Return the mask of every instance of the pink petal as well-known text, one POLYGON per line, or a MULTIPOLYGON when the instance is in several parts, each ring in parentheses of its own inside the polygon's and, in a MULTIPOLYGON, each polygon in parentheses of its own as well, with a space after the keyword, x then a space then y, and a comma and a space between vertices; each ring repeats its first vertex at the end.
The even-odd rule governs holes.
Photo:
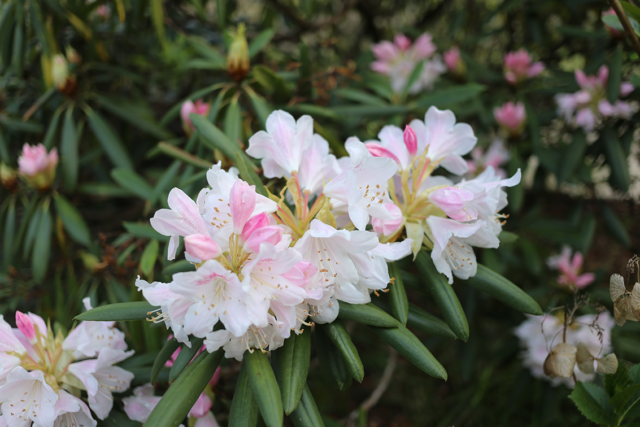
POLYGON ((188 254, 202 260, 207 260, 216 258, 220 256, 222 252, 221 250, 214 240, 209 235, 195 234, 194 235, 190 235, 184 238, 185 248, 188 254))
POLYGON ((249 184, 242 180, 238 179, 231 189, 230 196, 230 205, 233 222, 233 230, 236 235, 240 236, 244 226, 251 216, 255 208, 256 202, 256 197, 255 186, 249 186, 249 184))

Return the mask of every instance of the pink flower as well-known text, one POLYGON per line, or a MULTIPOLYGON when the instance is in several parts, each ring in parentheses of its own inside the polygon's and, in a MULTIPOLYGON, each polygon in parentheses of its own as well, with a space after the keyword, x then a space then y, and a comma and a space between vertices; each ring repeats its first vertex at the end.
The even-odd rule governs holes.
POLYGON ((517 137, 521 132, 523 126, 525 125, 526 115, 524 104, 520 103, 507 102, 501 107, 494 108, 494 116, 499 125, 509 132, 510 137, 517 137))
POLYGON ((184 102, 181 107, 180 114, 182 119, 184 132, 190 135, 195 128, 194 127, 189 116, 191 114, 197 114, 203 116, 207 116, 210 110, 210 105, 200 99, 194 102, 189 100, 184 102))
POLYGON ((256 195, 255 186, 251 186, 243 180, 237 180, 233 186, 230 193, 230 202, 231 216, 233 219, 233 231, 236 235, 240 236, 246 223, 251 217, 255 208, 256 202, 256 195))
POLYGON ((105 5, 101 5, 97 7, 96 12, 97 15, 104 19, 106 19, 110 17, 111 13, 109 6, 105 5))
POLYGON ((58 160, 57 150, 54 147, 48 154, 44 145, 40 144, 36 146, 31 146, 24 143, 22 153, 18 160, 19 168, 20 172, 28 183, 37 189, 44 190, 50 188, 53 183, 55 176, 55 171, 58 160))
POLYGON ((571 259, 571 248, 565 245, 562 250, 561 254, 548 259, 547 263, 550 268, 560 270, 560 275, 558 278, 558 283, 571 288, 583 289, 595 280, 595 275, 592 273, 579 274, 581 270, 583 262, 583 257, 581 253, 577 251, 571 259))
POLYGON ((544 64, 541 62, 532 63, 532 58, 526 50, 520 49, 519 51, 506 53, 503 62, 505 77, 508 82, 512 84, 517 84, 529 78, 535 77, 542 72, 545 68, 544 64))
POLYGON ((443 59, 450 73, 456 76, 463 76, 466 72, 466 66, 460 55, 460 51, 456 46, 447 51, 443 55, 443 59))
POLYGON ((212 402, 210 398, 205 393, 201 393, 201 394, 194 405, 189 412, 188 416, 198 418, 204 417, 210 410, 212 406, 212 402))

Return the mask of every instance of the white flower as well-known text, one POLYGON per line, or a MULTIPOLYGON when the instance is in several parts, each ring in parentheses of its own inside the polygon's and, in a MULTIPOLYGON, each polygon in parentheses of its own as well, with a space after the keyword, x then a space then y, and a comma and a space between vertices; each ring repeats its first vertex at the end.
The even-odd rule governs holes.
POLYGON ((60 389, 58 393, 59 398, 55 405, 56 417, 53 427, 83 427, 96 426, 97 422, 92 417, 88 407, 81 399, 71 395, 64 390, 60 389))
POLYGON ((225 351, 225 358, 234 358, 240 362, 243 358, 245 351, 253 352, 255 348, 261 351, 272 351, 282 346, 284 342, 284 338, 276 331, 283 326, 272 316, 268 314, 268 324, 264 327, 259 327, 252 325, 248 328, 247 332, 241 336, 235 336, 228 331, 224 330, 220 330, 209 333, 204 341, 206 347, 208 352, 214 352, 223 347, 225 351))
POLYGON ((22 426, 28 424, 30 420, 36 427, 50 427, 55 421, 55 405, 58 400, 58 395, 45 380, 43 372, 39 370, 28 372, 23 367, 16 367, 8 374, 5 384, 0 387, 0 399, 2 415, 8 426, 22 426))
POLYGON ((142 386, 136 387, 133 391, 133 395, 122 399, 125 412, 130 419, 144 424, 153 410, 161 399, 161 396, 154 396, 154 387, 150 384, 146 384, 142 386))
POLYGON ((298 180, 302 191, 307 191, 311 194, 316 194, 321 190, 324 184, 339 174, 341 170, 334 155, 329 154, 329 143, 321 136, 314 133, 310 146, 304 151, 298 174, 298 180))

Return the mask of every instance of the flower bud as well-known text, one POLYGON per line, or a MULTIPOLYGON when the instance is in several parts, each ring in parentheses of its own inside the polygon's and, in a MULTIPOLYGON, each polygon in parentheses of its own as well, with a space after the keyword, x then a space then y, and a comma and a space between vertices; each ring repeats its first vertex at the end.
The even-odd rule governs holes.
POLYGON ((577 348, 573 345, 565 343, 559 343, 548 355, 543 365, 544 373, 551 378, 562 377, 568 378, 572 376, 574 372, 574 367, 576 363, 576 356, 577 348))
POLYGON ((283 232, 282 228, 278 226, 267 226, 254 231, 246 241, 242 249, 246 252, 259 252, 261 243, 268 243, 274 246, 279 243, 282 238, 283 232))
POLYGON ((494 108, 494 116, 499 125, 508 132, 510 137, 514 138, 520 135, 526 121, 526 114, 524 104, 520 103, 507 102, 501 107, 494 108))
POLYGON ((198 234, 185 236, 184 241, 186 250, 190 255, 203 260, 208 260, 216 258, 222 253, 219 247, 210 236, 198 234))
POLYGON ((195 129, 190 118, 190 114, 195 114, 200 115, 205 117, 208 116, 210 109, 210 105, 206 103, 201 99, 195 101, 195 103, 191 101, 187 101, 182 104, 180 113, 184 130, 186 134, 190 136, 195 129))
POLYGON ((262 213, 249 219, 245 224, 242 231, 240 238, 241 243, 246 242, 251 236, 255 232, 260 229, 269 225, 270 223, 269 218, 266 213, 262 213))
POLYGON ((81 65, 82 61, 82 58, 74 48, 70 46, 66 46, 66 56, 69 62, 69 63, 73 64, 77 66, 81 65))
POLYGON ((5 164, 0 162, 0 182, 2 183, 3 187, 10 191, 12 191, 16 188, 17 184, 17 175, 16 171, 5 164))
POLYGON ((408 124, 405 128, 403 135, 404 142, 410 155, 414 157, 417 153, 417 149, 418 145, 417 136, 415 132, 408 124))
POLYGON ((27 183, 31 186, 41 191, 49 189, 53 184, 55 177, 55 171, 58 160, 57 150, 54 148, 48 154, 45 147, 41 144, 33 146, 24 143, 22 154, 18 159, 19 171, 27 183))
POLYGON ((245 25, 240 23, 233 37, 232 43, 231 43, 227 60, 227 69, 232 79, 237 82, 241 82, 249 71, 250 66, 247 41, 245 37, 245 25))
POLYGON ((394 233, 402 226, 403 220, 403 215, 401 209, 393 203, 386 203, 384 206, 391 215, 392 219, 388 220, 384 220, 379 218, 373 218, 372 222, 373 230, 380 236, 390 236, 394 233))
POLYGON ((203 417, 208 413, 212 406, 212 402, 205 392, 202 392, 196 402, 191 409, 188 414, 189 417, 199 418, 203 417))
POLYGON ((453 47, 448 51, 443 54, 443 59, 447 67, 449 72, 455 77, 460 78, 466 76, 466 66, 460 55, 459 49, 457 47, 453 47))
POLYGON ((220 379, 221 375, 221 371, 220 366, 219 366, 214 373, 211 379, 208 384, 213 388, 216 386, 220 379))
POLYGON ((365 144, 366 147, 370 154, 375 157, 385 157, 389 158, 393 160, 397 163, 399 168, 401 168, 401 163, 397 156, 389 150, 378 143, 371 142, 365 144))
POLYGON ((36 333, 34 325, 30 317, 26 315, 19 311, 16 311, 16 323, 18 328, 25 336, 30 343, 33 344, 36 342, 36 333))
POLYGON ((52 72, 53 81, 59 92, 60 92, 66 95, 70 95, 74 93, 77 87, 76 77, 69 72, 69 68, 67 60, 63 54, 56 54, 53 59, 52 72))

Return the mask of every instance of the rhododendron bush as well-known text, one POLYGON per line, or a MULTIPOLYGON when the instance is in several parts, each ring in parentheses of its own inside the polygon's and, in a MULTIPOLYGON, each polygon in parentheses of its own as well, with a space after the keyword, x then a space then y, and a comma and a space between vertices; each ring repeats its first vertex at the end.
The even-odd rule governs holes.
POLYGON ((4 0, 0 8, 0 427, 120 426, 125 427, 468 425, 529 423, 555 425, 633 425, 638 419, 640 280, 638 204, 640 200, 640 149, 636 128, 639 104, 640 8, 630 1, 498 2, 268 1, 244 2, 209 0, 4 0))

